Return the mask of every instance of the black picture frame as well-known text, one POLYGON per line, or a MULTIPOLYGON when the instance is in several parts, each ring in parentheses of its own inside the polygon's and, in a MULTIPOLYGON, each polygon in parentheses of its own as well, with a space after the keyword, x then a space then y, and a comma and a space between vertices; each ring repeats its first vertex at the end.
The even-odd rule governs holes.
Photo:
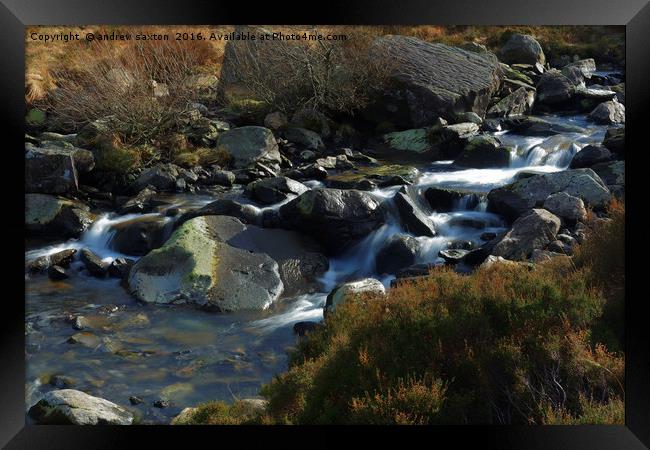
POLYGON ((329 446, 348 440, 350 432, 359 432, 372 441, 402 443, 407 439, 418 438, 431 445, 453 442, 454 448, 470 444, 482 448, 573 449, 642 449, 650 445, 650 338, 642 309, 648 297, 643 294, 642 278, 633 276, 631 270, 637 263, 643 271, 642 256, 649 240, 647 230, 642 230, 644 157, 648 152, 647 146, 635 147, 634 142, 641 144, 650 96, 646 74, 650 73, 650 5, 644 0, 611 1, 607 0, 552 1, 508 0, 485 2, 458 0, 451 2, 415 0, 299 3, 295 2, 253 4, 246 2, 189 1, 79 0, 62 1, 30 0, 2 0, 0 7, 1 52, 0 77, 2 81, 0 107, 4 129, 2 178, 5 184, 7 208, 1 223, 5 243, 4 280, 0 357, 0 443, 9 448, 129 448, 136 437, 145 437, 149 446, 177 441, 188 446, 199 445, 197 439, 220 446, 224 436, 235 439, 244 448, 267 444, 272 439, 288 445, 329 446), (24 196, 18 191, 23 182, 23 158, 18 150, 23 145, 25 108, 24 95, 24 27, 28 25, 139 24, 233 24, 237 23, 264 24, 452 24, 501 25, 517 24, 554 25, 624 25, 626 29, 627 154, 626 223, 626 342, 626 413, 624 426, 537 426, 531 427, 471 426, 402 428, 398 427, 321 428, 317 427, 90 427, 25 426, 24 302, 23 268, 19 262, 24 258, 24 247, 17 235, 23 236, 24 196))

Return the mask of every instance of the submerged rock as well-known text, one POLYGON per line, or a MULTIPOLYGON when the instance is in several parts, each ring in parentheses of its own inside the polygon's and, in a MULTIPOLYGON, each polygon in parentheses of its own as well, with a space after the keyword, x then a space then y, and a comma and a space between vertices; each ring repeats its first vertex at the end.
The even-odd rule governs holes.
POLYGON ((492 249, 491 254, 495 256, 500 256, 512 260, 527 260, 534 249, 544 249, 550 242, 554 241, 561 224, 560 219, 548 211, 541 209, 534 209, 527 214, 520 217, 513 223, 512 227, 499 242, 496 243, 492 249))
POLYGON ((129 290, 141 301, 151 303, 186 303, 217 308, 221 311, 235 311, 245 309, 262 310, 278 299, 283 290, 277 263, 266 254, 250 252, 227 244, 225 240, 241 227, 241 221, 225 223, 218 217, 207 216, 191 219, 178 228, 164 245, 141 258, 131 269, 128 279, 129 290))
POLYGON ((363 192, 355 190, 346 191, 337 189, 318 188, 307 191, 280 208, 280 216, 282 228, 296 229, 311 235, 324 245, 328 250, 333 252, 341 249, 355 240, 364 237, 384 223, 384 217, 379 204, 374 198, 363 192))
POLYGON ((49 392, 38 402, 29 409, 28 415, 39 424, 101 425, 131 425, 133 421, 133 415, 122 407, 102 398, 94 397, 80 391, 71 389, 62 389, 49 392))
POLYGON ((363 295, 385 295, 386 291, 383 285, 379 280, 372 278, 367 278, 357 281, 344 283, 333 289, 327 297, 324 312, 325 315, 334 311, 336 307, 344 301, 347 301, 363 295))
POLYGON ((67 279, 69 276, 64 268, 61 267, 56 265, 53 265, 48 268, 48 276, 51 280, 56 281, 67 279))

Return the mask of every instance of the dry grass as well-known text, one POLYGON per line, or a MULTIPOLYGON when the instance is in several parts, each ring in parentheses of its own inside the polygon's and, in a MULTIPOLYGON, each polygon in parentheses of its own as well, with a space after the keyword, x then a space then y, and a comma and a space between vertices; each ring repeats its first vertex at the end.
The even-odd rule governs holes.
MULTIPOLYGON (((352 38, 345 42, 346 46, 354 45, 354 36, 394 34, 410 35, 424 40, 456 45, 471 41, 484 44, 494 51, 498 50, 510 32, 521 32, 531 34, 538 38, 549 58, 566 54, 570 55, 577 54, 583 57, 594 57, 603 62, 624 58, 624 29, 620 27, 596 26, 397 26, 310 26, 306 25, 286 26, 267 25, 263 27, 288 34, 318 31, 324 34, 347 34, 352 38)), ((72 32, 79 32, 82 36, 87 32, 103 33, 140 30, 146 33, 168 33, 172 31, 202 33, 205 37, 212 32, 224 34, 234 30, 233 26, 139 26, 135 27, 90 25, 82 27, 28 27, 26 31, 26 101, 31 104, 44 98, 57 82, 53 74, 63 66, 71 70, 82 69, 92 62, 92 45, 85 41, 43 43, 31 40, 30 35, 33 31, 52 34, 72 32)), ((201 68, 204 72, 219 75, 227 41, 216 40, 209 42, 215 55, 214 59, 201 68)), ((123 42, 113 42, 117 50, 129 46, 123 42)), ((187 41, 186 45, 194 45, 197 41, 187 41)))

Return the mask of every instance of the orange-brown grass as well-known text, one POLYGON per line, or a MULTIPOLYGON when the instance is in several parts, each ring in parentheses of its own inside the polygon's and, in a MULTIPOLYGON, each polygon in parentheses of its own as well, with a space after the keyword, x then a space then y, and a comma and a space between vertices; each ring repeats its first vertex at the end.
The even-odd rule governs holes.
POLYGON ((436 269, 427 277, 404 282, 389 291, 386 297, 365 296, 344 302, 326 320, 326 326, 303 340, 292 354, 289 372, 279 376, 262 391, 270 401, 270 414, 278 420, 290 423, 428 423, 548 423, 562 417, 578 422, 598 410, 609 411, 622 403, 623 357, 590 342, 590 327, 600 315, 605 301, 598 289, 587 284, 586 272, 567 262, 559 261, 530 269, 524 266, 494 265, 468 276, 459 275, 447 269, 436 269))
MULTIPOLYGON (((344 46, 354 46, 358 40, 355 36, 378 36, 388 34, 398 34, 414 36, 427 41, 441 42, 451 45, 459 45, 471 41, 484 44, 496 52, 512 32, 520 32, 534 35, 540 42, 548 58, 552 58, 564 54, 595 58, 600 61, 620 60, 624 58, 624 31, 622 27, 595 26, 441 26, 433 25, 411 26, 347 26, 267 25, 263 27, 273 31, 300 34, 316 30, 323 34, 346 34, 350 37, 344 46)), ((121 26, 89 25, 84 27, 50 26, 35 26, 26 28, 26 101, 30 104, 43 99, 56 85, 54 73, 65 67, 71 70, 83 68, 92 63, 92 43, 86 42, 83 37, 88 32, 102 33, 136 31, 161 34, 177 32, 200 33, 206 38, 212 32, 224 34, 234 31, 234 26, 213 26, 207 25, 185 26, 121 26), (51 34, 77 32, 82 36, 81 41, 61 42, 49 42, 35 41, 30 38, 32 31, 51 34)), ((227 41, 215 40, 209 42, 215 56, 202 67, 205 72, 219 75, 227 41)), ((129 46, 127 42, 115 41, 112 44, 119 50, 129 46)), ((188 46, 196 45, 198 41, 185 41, 188 46)))

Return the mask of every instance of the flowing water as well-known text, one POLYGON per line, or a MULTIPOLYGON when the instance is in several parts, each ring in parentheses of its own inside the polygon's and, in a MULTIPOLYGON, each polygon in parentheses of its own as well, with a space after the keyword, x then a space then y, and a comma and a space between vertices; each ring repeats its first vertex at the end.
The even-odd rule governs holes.
MULTIPOLYGON (((331 260, 329 270, 322 276, 320 292, 282 301, 265 311, 217 314, 181 306, 143 305, 136 302, 117 279, 97 279, 87 274, 80 261, 73 262, 72 270, 78 273, 63 281, 52 282, 44 275, 26 275, 26 356, 27 360, 26 407, 30 406, 45 392, 54 388, 50 383, 53 375, 65 375, 73 387, 126 406, 134 412, 142 423, 166 423, 184 407, 210 400, 227 400, 257 396, 260 386, 287 368, 287 350, 297 342, 291 327, 299 321, 319 321, 328 291, 341 282, 371 276, 379 278, 387 287, 394 275, 376 274, 375 257, 389 236, 403 231, 391 206, 391 198, 399 187, 372 190, 371 195, 387 203, 387 223, 331 260), (88 331, 75 331, 67 318, 70 314, 84 316, 89 324, 88 331), (162 409, 151 407, 154 400, 170 399, 172 406, 162 409), (129 404, 129 396, 141 397, 144 403, 133 406, 129 404), (68 340, 74 333, 78 342, 72 345, 68 340)), ((437 237, 416 237, 422 246, 415 262, 443 264, 438 252, 457 240, 480 243, 480 235, 486 231, 501 232, 507 225, 499 216, 486 211, 485 192, 511 182, 519 171, 553 172, 566 169, 572 157, 587 144, 602 142, 606 128, 589 123, 584 116, 544 116, 549 120, 581 126, 585 133, 570 133, 548 137, 527 137, 504 132, 495 133, 504 144, 513 148, 510 167, 497 169, 456 169, 450 161, 440 161, 419 167, 421 175, 412 188, 420 192, 430 186, 454 188, 472 192, 459 201, 453 212, 429 214, 437 230, 437 237)), ((153 213, 118 216, 111 213, 101 216, 80 239, 45 245, 27 243, 26 260, 70 248, 89 248, 108 262, 118 257, 131 257, 111 250, 112 225, 144 217, 162 217, 172 226, 172 219, 163 216, 169 207, 198 208, 214 200, 211 195, 167 195, 168 205, 153 213)), ((242 201, 241 189, 225 194, 242 201)), ((321 181, 306 182, 309 187, 323 186, 321 181)))

